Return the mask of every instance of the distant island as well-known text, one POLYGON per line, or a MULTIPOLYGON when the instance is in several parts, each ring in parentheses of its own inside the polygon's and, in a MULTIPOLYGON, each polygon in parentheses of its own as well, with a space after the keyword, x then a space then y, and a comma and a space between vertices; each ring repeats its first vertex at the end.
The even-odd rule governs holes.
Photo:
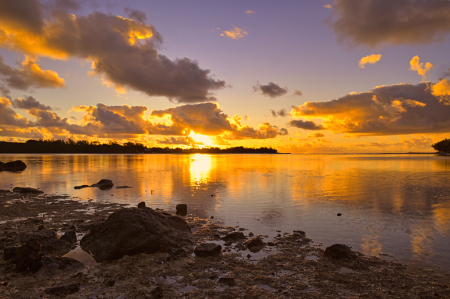
POLYGON ((440 155, 450 155, 450 140, 448 139, 444 139, 432 145, 433 148, 438 151, 440 155))
POLYGON ((175 148, 147 147, 140 143, 127 142, 122 145, 115 142, 110 142, 106 144, 102 144, 96 141, 90 142, 85 140, 75 141, 69 139, 68 141, 60 140, 29 140, 23 143, 15 142, 10 142, 0 141, 0 153, 84 153, 88 154, 107 153, 119 153, 123 154, 130 153, 169 153, 194 154, 198 153, 211 154, 228 154, 232 153, 249 154, 278 154, 276 149, 264 147, 257 148, 233 147, 222 149, 217 147, 199 148, 175 148))

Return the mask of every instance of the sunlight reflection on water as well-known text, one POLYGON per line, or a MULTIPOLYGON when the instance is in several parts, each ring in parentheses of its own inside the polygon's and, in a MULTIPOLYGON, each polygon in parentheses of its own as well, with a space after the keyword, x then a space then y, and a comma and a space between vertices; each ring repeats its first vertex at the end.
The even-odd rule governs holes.
POLYGON ((0 173, 0 190, 18 186, 39 187, 47 193, 67 194, 78 197, 82 200, 112 201, 134 205, 141 201, 146 201, 147 206, 165 209, 173 214, 177 203, 188 203, 188 213, 203 218, 211 216, 227 225, 238 225, 249 229, 255 234, 277 235, 276 230, 291 232, 295 229, 306 231, 307 235, 326 246, 336 243, 344 243, 367 254, 376 255, 380 253, 392 255, 397 259, 439 267, 450 273, 450 195, 448 185, 450 170, 450 158, 431 155, 197 155, 0 155, 0 161, 23 160, 29 167, 22 173, 0 173), (112 180, 116 186, 111 190, 101 190, 97 188, 73 189, 76 185, 90 185, 104 178, 112 180), (129 189, 114 189, 124 185, 134 187, 129 189))

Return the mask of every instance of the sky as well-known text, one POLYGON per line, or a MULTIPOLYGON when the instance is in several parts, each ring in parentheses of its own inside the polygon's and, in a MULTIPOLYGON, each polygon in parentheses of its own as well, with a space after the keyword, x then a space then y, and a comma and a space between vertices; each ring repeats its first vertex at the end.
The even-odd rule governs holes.
POLYGON ((226 147, 235 146, 276 148, 280 152, 305 153, 430 152, 432 144, 450 136, 450 0, 329 0, 243 1, 181 0, 160 1, 144 0, 115 1, 87 0, 0 0, 0 140, 21 142, 31 139, 87 140, 105 142, 139 142, 151 147, 226 147))

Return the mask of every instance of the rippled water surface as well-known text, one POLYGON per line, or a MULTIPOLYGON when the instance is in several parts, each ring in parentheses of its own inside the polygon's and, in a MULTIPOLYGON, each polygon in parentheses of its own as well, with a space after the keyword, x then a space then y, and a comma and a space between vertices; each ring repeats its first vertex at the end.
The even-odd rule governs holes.
POLYGON ((422 266, 432 267, 450 273, 450 158, 432 155, 155 155, 0 155, 0 161, 23 160, 29 167, 21 173, 0 172, 0 189, 7 189, 17 186, 41 188, 47 193, 69 194, 83 200, 111 201, 135 205, 141 201, 146 201, 147 206, 163 208, 175 213, 175 204, 188 203, 188 213, 202 218, 211 217, 228 225, 241 225, 256 234, 277 235, 276 231, 291 232, 295 229, 304 231, 317 243, 321 242, 325 247, 334 243, 344 243, 358 250, 370 255, 389 254, 399 260, 422 266), (85 184, 91 185, 104 178, 113 180, 115 188, 103 191, 96 188, 74 190, 74 186, 85 184), (121 185, 129 185, 132 189, 114 189, 121 185))

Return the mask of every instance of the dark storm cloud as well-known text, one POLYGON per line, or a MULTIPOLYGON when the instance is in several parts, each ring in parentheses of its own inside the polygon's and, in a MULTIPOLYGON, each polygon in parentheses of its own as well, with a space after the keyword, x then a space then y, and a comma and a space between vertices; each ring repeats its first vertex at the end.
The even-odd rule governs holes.
POLYGON ((323 130, 324 128, 322 125, 318 125, 313 122, 314 121, 295 120, 290 120, 292 121, 289 121, 288 125, 292 127, 295 127, 307 130, 323 130))
MULTIPOLYGON (((29 26, 20 24, 20 21, 28 17, 29 6, 24 4, 31 3, 40 7, 40 3, 34 0, 26 1, 20 0, 21 5, 10 5, 13 1, 0 0, 4 9, 0 11, 6 16, 13 14, 10 22, 0 21, 0 35, 5 29, 8 33, 8 39, 0 39, 0 45, 9 49, 19 50, 32 55, 45 56, 61 59, 76 57, 92 61, 93 73, 103 77, 105 81, 113 84, 118 90, 131 89, 140 91, 150 96, 165 96, 174 102, 185 103, 216 101, 210 91, 225 87, 225 82, 212 77, 209 70, 200 68, 197 62, 188 58, 183 58, 172 60, 161 54, 154 47, 162 41, 161 36, 153 26, 118 16, 107 15, 99 12, 95 12, 86 16, 79 17, 57 10, 53 11, 52 18, 44 21, 38 9, 29 22, 29 26), (40 29, 31 31, 31 27, 40 29), (21 26, 16 26, 16 22, 21 26)), ((131 10, 132 14, 143 20, 143 15, 131 10)))
POLYGON ((362 1, 346 0, 334 0, 333 13, 327 22, 336 35, 339 41, 346 42, 350 45, 354 46, 363 45, 374 47, 384 43, 391 44, 425 44, 441 40, 450 33, 450 1, 446 0, 366 0, 362 1))
POLYGON ((266 85, 260 85, 258 82, 256 86, 253 86, 254 91, 261 91, 263 95, 273 98, 284 95, 288 92, 288 88, 283 88, 276 84, 272 82, 270 82, 266 85))
POLYGON ((34 109, 43 110, 51 110, 53 109, 49 106, 44 105, 31 96, 28 97, 16 99, 12 101, 12 107, 17 108, 28 110, 34 109))
POLYGON ((0 0, 0 36, 4 33, 2 29, 3 26, 14 27, 22 28, 32 33, 36 34, 40 34, 44 25, 44 22, 42 18, 42 6, 40 2, 36 0, 0 0))

